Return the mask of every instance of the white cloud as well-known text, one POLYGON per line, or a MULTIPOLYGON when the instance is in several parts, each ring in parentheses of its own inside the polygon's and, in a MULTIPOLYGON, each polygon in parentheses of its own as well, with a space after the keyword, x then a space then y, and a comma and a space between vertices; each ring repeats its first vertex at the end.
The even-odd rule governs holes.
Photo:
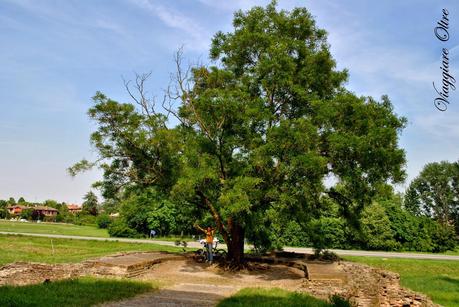
MULTIPOLYGON (((149 0, 129 0, 134 4, 140 8, 145 10, 162 21, 168 27, 181 31, 188 37, 185 42, 185 48, 207 52, 211 36, 197 21, 185 15, 178 11, 149 0)), ((174 46, 175 49, 178 46, 174 46)))

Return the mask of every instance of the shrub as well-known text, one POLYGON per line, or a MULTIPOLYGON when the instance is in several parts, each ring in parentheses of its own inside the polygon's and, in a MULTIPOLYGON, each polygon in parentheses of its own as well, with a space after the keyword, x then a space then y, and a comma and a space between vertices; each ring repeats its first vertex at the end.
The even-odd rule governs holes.
POLYGON ((345 228, 346 224, 344 220, 339 218, 329 217, 323 217, 311 221, 309 225, 309 231, 313 247, 320 250, 330 248, 339 248, 343 246, 346 242, 346 235, 345 228))
POLYGON ((102 214, 98 216, 97 215, 96 221, 96 225, 97 223, 98 228, 104 229, 108 228, 108 227, 112 221, 111 221, 110 217, 106 214, 102 214))
POLYGON ((9 211, 8 210, 4 208, 0 208, 0 218, 3 219, 9 219, 10 217, 9 211))
POLYGON ((44 222, 56 222, 56 217, 54 216, 44 216, 43 219, 44 222))
POLYGON ((32 219, 32 215, 34 211, 34 209, 32 208, 28 208, 23 210, 22 211, 20 215, 20 218, 23 219, 31 220, 32 219))
POLYGON ((79 212, 81 213, 77 213, 75 217, 74 224, 79 225, 95 225, 96 223, 96 217, 92 215, 84 213, 85 212, 79 212))
POLYGON ((364 210, 363 215, 361 219, 361 224, 363 236, 367 246, 367 248, 371 249, 382 250, 395 250, 400 248, 401 246, 394 238, 394 233, 391 228, 391 224, 383 206, 377 203, 374 203, 368 207, 364 210))
POLYGON ((133 229, 128 226, 126 222, 123 218, 118 218, 120 219, 115 219, 108 227, 108 232, 111 237, 140 237, 141 235, 133 229))

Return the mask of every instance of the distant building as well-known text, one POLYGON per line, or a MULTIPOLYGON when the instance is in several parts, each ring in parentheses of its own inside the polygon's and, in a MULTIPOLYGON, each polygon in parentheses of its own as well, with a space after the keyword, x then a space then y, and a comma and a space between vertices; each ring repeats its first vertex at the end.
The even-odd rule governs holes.
POLYGON ((22 211, 29 208, 29 207, 21 205, 11 205, 13 206, 8 206, 7 209, 11 215, 17 216, 21 215, 22 211))
POLYGON ((77 213, 82 211, 82 207, 75 204, 69 204, 71 205, 67 205, 68 211, 73 214, 77 213))
POLYGON ((32 209, 34 209, 34 212, 36 212, 40 214, 40 215, 49 216, 55 216, 58 214, 58 210, 54 208, 45 206, 36 206, 32 209))
POLYGON ((7 208, 9 212, 12 216, 20 216, 23 210, 29 209, 33 209, 33 211, 41 215, 46 216, 55 216, 59 213, 57 209, 45 206, 37 205, 33 206, 15 205, 11 205, 13 206, 8 206, 7 208))

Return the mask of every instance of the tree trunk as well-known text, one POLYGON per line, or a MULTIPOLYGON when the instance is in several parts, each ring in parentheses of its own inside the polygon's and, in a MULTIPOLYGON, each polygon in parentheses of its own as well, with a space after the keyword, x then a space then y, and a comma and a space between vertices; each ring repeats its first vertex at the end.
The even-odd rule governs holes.
POLYGON ((227 243, 228 251, 228 259, 232 264, 237 266, 241 265, 244 257, 244 240, 245 230, 242 226, 237 223, 234 223, 231 228, 229 235, 229 239, 227 243))

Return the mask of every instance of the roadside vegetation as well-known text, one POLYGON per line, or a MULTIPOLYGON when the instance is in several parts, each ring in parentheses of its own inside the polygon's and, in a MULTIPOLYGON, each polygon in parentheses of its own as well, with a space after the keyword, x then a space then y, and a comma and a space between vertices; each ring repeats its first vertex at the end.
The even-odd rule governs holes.
POLYGON ((132 297, 139 294, 156 290, 157 286, 151 283, 142 282, 127 280, 121 280, 101 279, 85 277, 85 278, 72 279, 40 284, 23 286, 4 286, 0 287, 0 306, 18 307, 41 306, 69 306, 82 307, 91 306, 110 301, 116 301, 132 297))
POLYGON ((399 273, 402 286, 427 295, 436 303, 445 306, 459 306, 459 261, 423 260, 406 259, 392 258, 360 257, 346 256, 345 259, 347 260, 366 264, 386 270, 399 273))
POLYGON ((0 235, 0 265, 20 261, 50 263, 76 263, 88 259, 116 253, 120 252, 137 251, 156 251, 179 252, 184 250, 181 248, 151 244, 129 243, 106 241, 79 240, 65 239, 58 239, 31 237, 11 235, 0 235))

